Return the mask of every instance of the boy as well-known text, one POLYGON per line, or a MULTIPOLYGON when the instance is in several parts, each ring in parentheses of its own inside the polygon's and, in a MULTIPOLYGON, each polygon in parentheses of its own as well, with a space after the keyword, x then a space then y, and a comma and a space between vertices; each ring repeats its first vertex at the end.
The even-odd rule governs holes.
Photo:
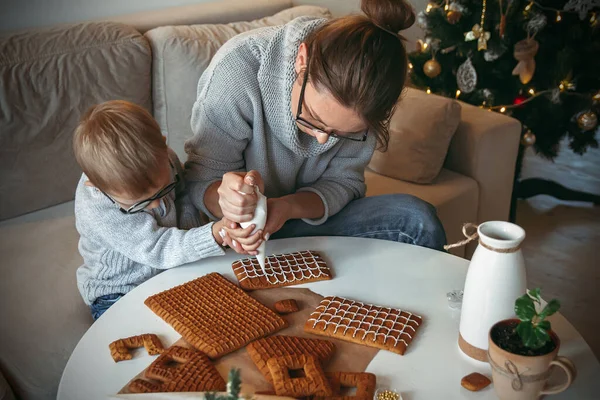
MULTIPOLYGON (((82 118, 74 136, 74 153, 83 173, 76 190, 75 201, 76 227, 80 235, 79 249, 85 263, 77 271, 77 283, 85 303, 89 305, 95 320, 123 295, 163 270, 208 257, 225 254, 222 246, 231 245, 237 251, 242 252, 239 245, 233 241, 235 231, 230 235, 226 220, 202 225, 199 213, 184 192, 183 170, 176 154, 168 147, 157 123, 148 112, 141 107, 125 101, 109 101, 90 108, 82 118)), ((234 238, 241 242, 260 242, 261 231, 249 237, 252 226, 234 238)))

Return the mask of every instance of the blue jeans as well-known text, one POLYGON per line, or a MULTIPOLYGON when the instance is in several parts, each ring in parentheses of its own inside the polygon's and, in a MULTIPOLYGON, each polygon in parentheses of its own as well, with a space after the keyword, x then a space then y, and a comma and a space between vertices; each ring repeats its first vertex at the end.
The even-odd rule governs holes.
POLYGON ((291 220, 285 223, 281 230, 272 235, 271 239, 308 236, 343 236, 372 238, 406 243, 443 251, 443 247, 446 243, 446 237, 444 229, 437 216, 435 208, 428 203, 411 195, 401 194, 391 194, 358 199, 351 202, 337 214, 331 217, 322 225, 310 225, 301 220, 291 220))
POLYGON ((96 299, 90 306, 91 313, 94 320, 96 320, 115 303, 124 295, 119 293, 117 294, 113 294, 101 296, 96 299))

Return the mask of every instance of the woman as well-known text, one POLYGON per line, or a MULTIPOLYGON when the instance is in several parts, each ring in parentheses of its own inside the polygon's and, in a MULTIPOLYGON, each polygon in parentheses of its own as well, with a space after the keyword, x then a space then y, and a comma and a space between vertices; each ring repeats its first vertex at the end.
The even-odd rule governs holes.
MULTIPOLYGON (((388 120, 405 84, 408 63, 403 38, 396 33, 411 26, 415 19, 412 7, 403 0, 363 0, 361 6, 366 16, 356 15, 329 20, 300 17, 283 26, 265 28, 240 35, 230 40, 220 49, 199 81, 197 98, 192 111, 191 125, 195 135, 185 144, 188 155, 187 175, 195 205, 214 219, 224 216, 236 222, 250 221, 256 204, 253 186, 258 185, 268 198, 268 218, 263 237, 325 236, 330 235, 366 237, 399 241, 441 250, 445 242, 445 234, 432 205, 409 195, 388 195, 365 198, 364 171, 377 145, 385 149, 388 141, 388 120)), ((255 250, 260 243, 239 240, 245 251, 255 250)), ((225 233, 235 238, 239 229, 236 225, 225 233)))

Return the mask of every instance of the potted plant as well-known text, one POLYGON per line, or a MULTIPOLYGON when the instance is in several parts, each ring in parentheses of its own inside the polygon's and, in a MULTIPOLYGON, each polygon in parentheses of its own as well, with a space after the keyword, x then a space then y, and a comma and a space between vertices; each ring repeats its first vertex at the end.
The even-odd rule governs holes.
POLYGON ((489 331, 489 347, 488 360, 492 368, 492 375, 495 391, 500 399, 521 400, 537 399, 542 395, 556 394, 566 390, 570 385, 574 377, 574 368, 572 362, 563 357, 557 357, 560 346, 560 341, 557 335, 552 331, 550 322, 547 318, 558 311, 560 304, 558 300, 552 300, 543 306, 540 294, 540 288, 529 291, 515 301, 515 313, 519 319, 510 319, 497 322, 489 331), (550 368, 555 365, 563 369, 567 376, 567 380, 564 384, 549 388, 545 388, 547 380, 550 374, 550 368))

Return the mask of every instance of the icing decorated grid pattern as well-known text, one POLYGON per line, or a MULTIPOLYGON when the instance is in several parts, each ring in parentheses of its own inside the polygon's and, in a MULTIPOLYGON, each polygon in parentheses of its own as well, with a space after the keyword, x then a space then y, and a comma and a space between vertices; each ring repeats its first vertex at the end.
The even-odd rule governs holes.
POLYGON ((392 351, 402 354, 413 338, 422 321, 422 317, 403 310, 372 305, 340 297, 330 297, 325 298, 311 315, 306 324, 306 328, 313 333, 326 335, 392 351))
POLYGON ((265 270, 263 271, 255 257, 236 261, 233 263, 232 268, 242 287, 246 289, 256 289, 270 287, 286 286, 314 281, 331 279, 331 273, 325 262, 318 253, 309 250, 287 254, 272 255, 266 258, 265 263, 265 270))

